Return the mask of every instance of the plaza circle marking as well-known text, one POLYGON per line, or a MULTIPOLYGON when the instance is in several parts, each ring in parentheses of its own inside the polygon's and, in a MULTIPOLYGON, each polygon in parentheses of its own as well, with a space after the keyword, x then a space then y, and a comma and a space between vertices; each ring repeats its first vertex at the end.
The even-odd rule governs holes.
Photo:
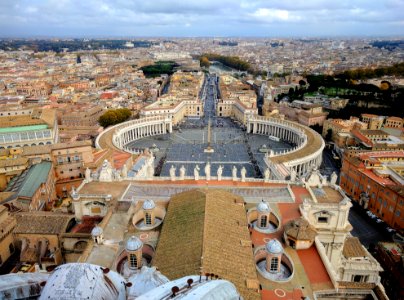
POLYGON ((263 241, 266 243, 270 241, 272 239, 270 238, 263 238, 263 241))
POLYGON ((142 240, 146 239, 150 236, 149 235, 148 233, 144 233, 140 234, 139 238, 142 240))
POLYGON ((275 295, 281 298, 285 297, 286 296, 286 292, 282 289, 275 289, 274 291, 275 295))

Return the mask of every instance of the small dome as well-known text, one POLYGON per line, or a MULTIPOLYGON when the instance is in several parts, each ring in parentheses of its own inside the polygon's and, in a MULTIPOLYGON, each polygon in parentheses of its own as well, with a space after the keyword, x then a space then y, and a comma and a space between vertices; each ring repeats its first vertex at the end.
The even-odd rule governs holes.
POLYGON ((145 210, 149 210, 155 208, 155 204, 153 200, 148 200, 144 201, 142 208, 145 210))
POLYGON ((99 226, 98 225, 96 226, 92 229, 91 234, 94 238, 95 237, 99 236, 103 234, 103 229, 99 226))
POLYGON ((142 242, 139 238, 135 236, 132 236, 127 240, 125 249, 128 251, 135 251, 143 247, 143 243, 142 242))
POLYGON ((267 243, 265 247, 268 252, 274 254, 279 254, 283 252, 283 248, 280 242, 276 239, 272 239, 267 243))
POLYGON ((270 208, 268 203, 263 200, 257 205, 257 210, 260 212, 270 212, 270 208))

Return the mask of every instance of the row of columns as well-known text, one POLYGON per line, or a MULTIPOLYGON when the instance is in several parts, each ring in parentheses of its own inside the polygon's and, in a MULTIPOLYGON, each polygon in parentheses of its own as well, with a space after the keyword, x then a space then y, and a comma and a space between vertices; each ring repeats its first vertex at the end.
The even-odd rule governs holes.
POLYGON ((297 165, 292 167, 293 170, 295 171, 297 175, 301 176, 303 175, 314 168, 314 167, 319 168, 322 162, 322 158, 321 153, 320 155, 308 161, 297 165))
POLYGON ((304 136, 301 135, 288 128, 281 126, 255 122, 247 124, 249 125, 248 130, 248 132, 251 132, 251 124, 252 124, 252 133, 255 134, 272 135, 279 138, 296 144, 299 145, 304 142, 304 136))
POLYGON ((119 137, 120 139, 120 145, 122 146, 127 144, 135 140, 150 136, 159 135, 172 132, 172 124, 171 122, 167 123, 165 122, 161 122, 163 123, 151 124, 147 124, 136 127, 130 130, 126 131, 119 137))

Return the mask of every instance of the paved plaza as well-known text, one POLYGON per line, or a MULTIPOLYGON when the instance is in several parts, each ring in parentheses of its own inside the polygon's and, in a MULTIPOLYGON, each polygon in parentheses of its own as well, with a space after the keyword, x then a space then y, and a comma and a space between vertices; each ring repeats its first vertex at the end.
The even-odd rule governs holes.
POLYGON ((266 168, 264 160, 265 154, 262 149, 272 150, 276 153, 292 148, 290 144, 281 141, 277 142, 270 140, 267 136, 246 134, 242 124, 229 118, 217 117, 215 113, 217 99, 217 84, 215 76, 210 76, 206 81, 202 90, 204 105, 204 116, 200 118, 193 117, 187 118, 180 124, 176 126, 171 134, 167 134, 145 138, 133 142, 127 146, 135 150, 141 151, 147 148, 152 149, 156 159, 156 173, 162 176, 169 176, 169 171, 172 165, 176 168, 176 174, 179 175, 179 170, 183 165, 186 170, 185 176, 193 176, 194 168, 198 165, 200 169, 199 174, 205 177, 204 168, 208 161, 211 165, 211 175, 216 176, 219 166, 223 167, 223 176, 228 177, 232 175, 233 165, 237 168, 237 176, 241 176, 240 169, 245 168, 247 177, 261 178, 266 168), (211 146, 215 152, 206 154, 204 150, 208 147, 208 129, 209 119, 211 124, 211 146))
POLYGON ((233 166, 237 167, 239 178, 241 168, 245 166, 247 173, 247 177, 261 177, 266 167, 264 160, 265 153, 259 151, 264 145, 268 150, 272 149, 275 153, 290 149, 291 145, 282 141, 278 142, 270 140, 267 136, 246 134, 240 126, 229 119, 223 118, 214 118, 212 121, 211 137, 212 135, 211 146, 215 151, 212 153, 205 153, 204 150, 208 147, 207 138, 207 134, 208 130, 203 119, 198 120, 192 119, 187 120, 179 126, 173 130, 171 134, 149 137, 133 142, 128 147, 140 150, 147 148, 159 149, 153 153, 156 157, 155 167, 161 169, 160 176, 169 176, 169 170, 172 165, 177 168, 177 174, 183 164, 186 170, 186 176, 193 176, 193 170, 197 164, 201 170, 199 175, 204 176, 203 168, 209 161, 211 165, 211 175, 216 176, 217 169, 221 164, 223 167, 223 176, 231 176, 233 166))

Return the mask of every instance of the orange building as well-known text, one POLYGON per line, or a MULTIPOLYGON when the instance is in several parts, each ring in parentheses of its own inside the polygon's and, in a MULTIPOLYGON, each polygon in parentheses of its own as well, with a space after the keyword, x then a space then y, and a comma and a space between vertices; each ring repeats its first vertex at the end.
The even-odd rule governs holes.
POLYGON ((66 196, 68 191, 70 191, 73 186, 78 187, 84 178, 86 164, 93 162, 94 158, 91 145, 91 141, 76 141, 78 142, 66 143, 61 143, 53 145, 51 152, 51 156, 55 167, 56 183, 56 194, 59 196, 66 196))
POLYGON ((402 128, 404 123, 403 119, 398 117, 388 117, 385 121, 385 127, 398 128, 402 128))
POLYGON ((340 180, 340 185, 348 195, 366 209, 368 209, 393 228, 400 229, 404 228, 404 181, 402 176, 404 172, 402 165, 404 158, 404 151, 373 151, 369 152, 359 153, 352 157, 345 157, 343 163, 340 180))

